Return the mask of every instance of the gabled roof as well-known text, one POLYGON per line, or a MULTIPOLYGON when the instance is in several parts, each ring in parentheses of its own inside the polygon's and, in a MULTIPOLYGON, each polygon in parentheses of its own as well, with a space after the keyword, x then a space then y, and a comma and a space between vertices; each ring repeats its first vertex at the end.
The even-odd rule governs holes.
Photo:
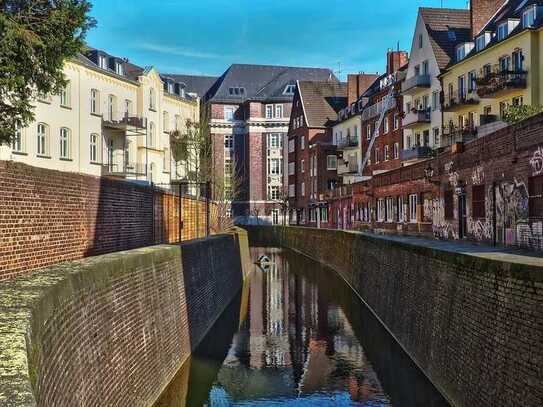
POLYGON ((326 127, 337 120, 339 111, 347 106, 348 99, 347 96, 347 83, 324 81, 298 81, 298 91, 300 95, 305 115, 305 119, 308 127, 326 127))
POLYGON ((165 74, 164 76, 172 79, 176 82, 182 83, 186 85, 185 90, 188 93, 196 94, 199 97, 203 97, 212 87, 216 83, 219 78, 210 76, 187 75, 177 74, 165 74))
POLYGON ((455 58, 455 49, 458 44, 471 41, 471 24, 470 11, 462 9, 432 8, 420 8, 419 12, 425 24, 430 40, 431 45, 439 68, 443 71, 455 58))
POLYGON ((294 94, 283 94, 287 85, 295 85, 297 80, 312 81, 327 81, 336 82, 338 81, 330 69, 318 68, 308 68, 262 65, 256 65, 234 64, 222 75, 206 98, 216 102, 225 102, 240 103, 247 100, 287 102, 292 100, 294 94), (230 88, 243 88, 243 94, 235 95, 231 95, 230 88))

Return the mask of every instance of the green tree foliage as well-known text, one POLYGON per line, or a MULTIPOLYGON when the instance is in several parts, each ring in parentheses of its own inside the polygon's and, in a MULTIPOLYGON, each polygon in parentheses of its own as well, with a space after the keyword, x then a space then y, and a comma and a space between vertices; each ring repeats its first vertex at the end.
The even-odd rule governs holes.
POLYGON ((517 123, 537 114, 543 111, 543 106, 521 105, 519 106, 511 106, 506 109, 503 116, 503 120, 508 123, 511 124, 517 123))
POLYGON ((32 103, 37 93, 44 94, 58 93, 66 83, 62 71, 65 60, 75 56, 83 49, 86 32, 95 25, 95 20, 88 15, 92 5, 86 0, 0 0, 0 143, 9 141, 14 133, 16 125, 26 126, 34 119, 32 103))

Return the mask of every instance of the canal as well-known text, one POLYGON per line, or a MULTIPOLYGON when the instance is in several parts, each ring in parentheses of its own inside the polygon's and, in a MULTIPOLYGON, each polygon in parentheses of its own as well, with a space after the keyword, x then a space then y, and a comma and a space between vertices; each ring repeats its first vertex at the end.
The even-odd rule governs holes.
POLYGON ((439 407, 449 405, 344 281, 331 270, 320 264, 288 250, 254 248, 251 253, 254 260, 266 254, 273 262, 263 269, 257 266, 243 290, 230 305, 160 398, 154 407, 201 406, 264 406, 277 405, 300 406, 375 406, 439 407))

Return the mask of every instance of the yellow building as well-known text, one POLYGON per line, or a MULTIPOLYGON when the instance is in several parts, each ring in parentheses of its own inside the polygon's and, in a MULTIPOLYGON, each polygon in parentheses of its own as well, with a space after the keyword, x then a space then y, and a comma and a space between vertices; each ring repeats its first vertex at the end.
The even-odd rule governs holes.
POLYGON ((199 98, 186 92, 185 84, 164 76, 152 67, 140 68, 124 59, 112 56, 100 50, 91 50, 65 63, 64 72, 68 84, 60 95, 42 95, 37 97, 35 104, 35 122, 18 130, 10 146, 0 146, 0 159, 16 161, 39 167, 101 176, 106 175, 141 181, 165 184, 185 176, 182 166, 172 160, 170 144, 170 131, 182 130, 188 120, 199 121, 199 98))
POLYGON ((503 5, 481 30, 475 34, 472 42, 460 43, 455 48, 455 60, 440 77, 443 91, 442 108, 444 113, 443 130, 444 145, 462 141, 467 141, 484 136, 505 125, 501 120, 506 109, 512 105, 541 105, 540 78, 540 44, 542 8, 533 1, 512 0, 503 5))

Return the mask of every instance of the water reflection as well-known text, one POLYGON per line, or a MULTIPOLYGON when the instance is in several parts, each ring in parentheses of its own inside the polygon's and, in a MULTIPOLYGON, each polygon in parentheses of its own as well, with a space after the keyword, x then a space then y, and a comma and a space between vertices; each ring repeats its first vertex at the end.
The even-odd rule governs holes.
POLYGON ((318 264, 291 252, 272 249, 253 249, 254 260, 265 253, 273 262, 266 270, 257 269, 244 289, 212 330, 190 360, 189 369, 185 366, 159 402, 158 406, 244 406, 273 405, 277 404, 327 406, 448 406, 445 402, 344 282, 329 270, 318 264))

